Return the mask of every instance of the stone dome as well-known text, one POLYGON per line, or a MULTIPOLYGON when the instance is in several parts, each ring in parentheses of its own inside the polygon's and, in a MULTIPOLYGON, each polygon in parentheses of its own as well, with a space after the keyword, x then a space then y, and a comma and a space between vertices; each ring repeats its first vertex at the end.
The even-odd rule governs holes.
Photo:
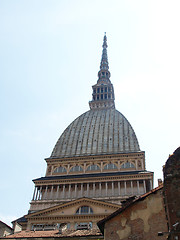
POLYGON ((90 110, 86 112, 74 120, 65 130, 58 140, 55 146, 51 155, 51 158, 63 158, 80 156, 97 155, 107 154, 124 153, 136 152, 140 151, 139 145, 134 131, 127 119, 118 111, 114 108, 110 108, 108 109, 90 110))

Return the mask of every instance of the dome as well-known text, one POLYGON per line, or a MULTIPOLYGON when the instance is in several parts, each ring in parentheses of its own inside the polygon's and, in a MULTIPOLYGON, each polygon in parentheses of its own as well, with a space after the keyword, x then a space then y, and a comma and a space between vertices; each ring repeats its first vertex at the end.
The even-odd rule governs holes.
POLYGON ((63 158, 80 156, 108 154, 136 152, 140 151, 139 145, 134 131, 127 119, 123 116, 120 112, 113 108, 107 109, 89 110, 74 120, 65 130, 58 140, 55 146, 51 155, 51 158, 63 158))
POLYGON ((100 69, 98 73, 98 79, 96 84, 92 86, 93 91, 92 96, 92 101, 89 102, 90 110, 86 112, 73 121, 66 129, 60 137, 55 146, 51 155, 51 158, 64 158, 82 156, 100 155, 111 154, 124 153, 139 152, 140 150, 137 138, 133 129, 128 121, 120 112, 115 109, 115 101, 114 90, 113 85, 110 80, 110 74, 107 55, 107 38, 105 33, 103 43, 103 48, 100 69))

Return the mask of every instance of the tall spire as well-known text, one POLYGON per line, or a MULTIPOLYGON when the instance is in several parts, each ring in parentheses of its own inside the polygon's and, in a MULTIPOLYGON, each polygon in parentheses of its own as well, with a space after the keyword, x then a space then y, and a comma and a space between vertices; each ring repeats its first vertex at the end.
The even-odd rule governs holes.
POLYGON ((98 78, 99 76, 98 82, 103 81, 103 82, 106 81, 110 82, 109 77, 110 79, 110 73, 108 69, 109 69, 108 63, 107 50, 108 45, 107 44, 107 40, 106 33, 105 33, 103 41, 103 43, 102 48, 103 46, 102 55, 100 67, 100 71, 98 73, 98 78))
POLYGON ((93 88, 92 101, 89 102, 90 108, 91 109, 100 109, 115 108, 114 97, 114 91, 113 86, 110 80, 110 75, 108 61, 107 53, 107 49, 108 45, 107 44, 107 39, 106 34, 105 32, 102 48, 103 46, 102 55, 100 66, 100 69, 98 73, 98 77, 97 84, 91 87, 93 88))
POLYGON ((101 62, 100 69, 107 69, 108 71, 109 67, 108 64, 107 49, 108 45, 107 44, 107 40, 106 33, 105 31, 104 40, 103 38, 103 43, 102 48, 103 46, 102 57, 101 62))

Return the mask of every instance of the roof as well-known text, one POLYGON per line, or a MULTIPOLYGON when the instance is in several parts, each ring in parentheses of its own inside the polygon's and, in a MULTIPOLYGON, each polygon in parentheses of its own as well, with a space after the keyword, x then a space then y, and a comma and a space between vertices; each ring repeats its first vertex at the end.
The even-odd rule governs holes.
MULTIPOLYGON (((86 202, 86 204, 89 203, 93 203, 95 205, 97 204, 98 206, 102 205, 108 207, 109 207, 115 210, 116 209, 120 207, 120 205, 116 203, 109 202, 101 200, 94 199, 92 198, 91 198, 84 197, 80 198, 66 202, 58 204, 58 205, 53 206, 43 209, 34 212, 28 213, 28 214, 24 216, 27 220, 30 217, 37 217, 38 215, 47 214, 49 212, 53 213, 52 212, 54 211, 55 212, 60 209, 63 208, 71 206, 76 204, 80 205, 79 204, 86 202)), ((72 212, 73 216, 75 215, 72 212)))
POLYGON ((4 239, 12 239, 33 238, 49 238, 53 237, 64 238, 71 238, 89 236, 96 236, 101 237, 102 235, 102 233, 97 229, 93 229, 89 230, 66 230, 61 232, 63 233, 59 233, 59 230, 45 231, 32 231, 28 230, 15 233, 11 235, 9 235, 3 238, 4 239))
POLYGON ((13 229, 8 225, 2 221, 0 219, 0 224, 1 224, 10 229, 11 230, 13 229))
POLYGON ((23 216, 19 218, 12 221, 12 223, 16 222, 20 223, 19 222, 23 223, 21 222, 27 222, 27 219, 23 216))
POLYGON ((136 198, 131 198, 128 202, 128 198, 127 200, 122 207, 113 213, 101 220, 97 223, 98 226, 102 233, 104 233, 104 226, 106 222, 116 216, 121 213, 127 208, 136 203, 143 200, 151 194, 155 193, 159 190, 163 188, 163 184, 161 184, 161 185, 142 195, 136 198))
POLYGON ((97 110, 90 110, 86 112, 74 120, 65 130, 58 140, 54 148, 50 158, 63 158, 80 156, 93 155, 106 154, 134 152, 139 152, 140 150, 137 138, 133 129, 128 121, 120 112, 115 109, 101 109, 97 110))
POLYGON ((142 174, 153 173, 149 171, 125 171, 123 172, 111 172, 101 173, 87 174, 71 175, 54 176, 50 176, 38 178, 33 180, 34 181, 38 181, 51 180, 64 179, 81 178, 91 178, 96 177, 94 178, 101 177, 115 176, 128 175, 140 175, 142 174))

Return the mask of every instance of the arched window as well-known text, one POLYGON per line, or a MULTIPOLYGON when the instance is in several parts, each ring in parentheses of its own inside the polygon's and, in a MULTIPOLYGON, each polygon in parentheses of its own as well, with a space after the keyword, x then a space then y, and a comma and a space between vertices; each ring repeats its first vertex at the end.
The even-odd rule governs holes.
POLYGON ((76 214, 92 214, 93 212, 92 208, 88 206, 81 206, 81 207, 77 209, 76 214))
POLYGON ((100 167, 98 165, 92 164, 94 165, 90 165, 87 169, 87 171, 93 171, 100 170, 100 167))
POLYGON ((122 164, 121 168, 125 168, 123 169, 128 168, 135 168, 135 165, 134 164, 130 162, 125 162, 127 163, 122 164))
POLYGON ((77 165, 77 166, 72 167, 70 170, 70 172, 83 172, 83 171, 82 167, 77 165))
POLYGON ((55 173, 66 173, 67 172, 65 168, 63 167, 59 167, 55 169, 54 172, 55 173))
POLYGON ((115 165, 116 164, 110 163, 106 165, 105 164, 104 170, 108 170, 117 169, 117 166, 115 165))

